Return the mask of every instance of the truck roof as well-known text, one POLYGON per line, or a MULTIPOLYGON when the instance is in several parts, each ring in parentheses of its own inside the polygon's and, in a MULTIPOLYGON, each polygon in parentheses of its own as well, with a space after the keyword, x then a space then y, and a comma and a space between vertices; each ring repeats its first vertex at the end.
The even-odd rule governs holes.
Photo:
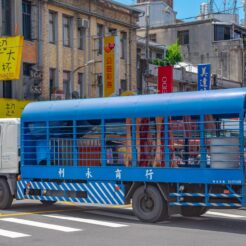
POLYGON ((149 117, 166 115, 175 116, 209 114, 230 114, 243 112, 245 104, 246 86, 245 88, 203 91, 195 92, 183 92, 164 94, 143 95, 139 96, 119 97, 98 98, 55 101, 37 102, 28 104, 23 111, 22 118, 23 121, 65 120, 72 119, 101 119, 139 117, 149 117))

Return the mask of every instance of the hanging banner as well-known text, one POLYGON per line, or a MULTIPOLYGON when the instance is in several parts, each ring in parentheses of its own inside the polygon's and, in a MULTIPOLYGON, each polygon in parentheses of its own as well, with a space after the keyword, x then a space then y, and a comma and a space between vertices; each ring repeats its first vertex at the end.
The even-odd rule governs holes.
POLYGON ((158 67, 158 93, 169 93, 173 92, 173 66, 160 66, 162 67, 158 67))
POLYGON ((30 101, 24 100, 6 99, 2 99, 1 97, 0 102, 0 118, 20 118, 21 116, 21 114, 24 108, 30 101))
POLYGON ((0 80, 19 80, 20 78, 20 71, 22 59, 22 52, 24 39, 23 36, 16 36, 14 37, 10 37, 0 38, 0 80))
POLYGON ((104 74, 103 72, 104 97, 112 96, 114 93, 118 92, 119 69, 119 58, 118 60, 119 54, 119 37, 117 36, 106 36, 108 37, 104 37, 104 41, 103 60, 103 68, 104 74))
POLYGON ((211 73, 211 65, 209 64, 199 64, 198 67, 198 90, 201 91, 206 90, 210 90, 211 88, 211 79, 210 81, 211 73))

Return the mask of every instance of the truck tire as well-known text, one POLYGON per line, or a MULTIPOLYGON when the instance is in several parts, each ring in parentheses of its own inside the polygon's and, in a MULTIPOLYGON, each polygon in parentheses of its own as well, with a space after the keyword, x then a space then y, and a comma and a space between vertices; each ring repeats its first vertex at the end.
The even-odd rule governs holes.
POLYGON ((6 180, 7 179, 1 178, 0 179, 0 209, 7 209, 11 207, 13 201, 13 197, 10 190, 9 186, 6 180))
POLYGON ((56 201, 53 201, 41 200, 41 203, 45 206, 50 206, 56 203, 56 201))
POLYGON ((152 223, 157 222, 162 220, 167 216, 168 212, 168 208, 167 203, 159 191, 155 186, 150 185, 150 186, 145 187, 141 186, 134 192, 132 202, 134 214, 142 221, 152 223))

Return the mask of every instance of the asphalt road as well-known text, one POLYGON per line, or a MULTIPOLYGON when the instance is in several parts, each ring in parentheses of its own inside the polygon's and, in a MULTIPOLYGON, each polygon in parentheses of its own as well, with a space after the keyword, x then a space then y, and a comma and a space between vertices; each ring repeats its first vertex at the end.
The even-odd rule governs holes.
POLYGON ((175 215, 166 221, 155 224, 149 224, 138 221, 133 214, 131 208, 127 207, 105 208, 76 206, 69 204, 59 204, 48 207, 43 206, 39 202, 25 201, 15 202, 10 210, 0 211, 0 246, 52 246, 56 245, 63 246, 130 246, 180 246, 178 245, 187 246, 223 246, 246 246, 246 209, 228 210, 212 210, 208 212, 200 218, 185 218, 179 215, 175 215))

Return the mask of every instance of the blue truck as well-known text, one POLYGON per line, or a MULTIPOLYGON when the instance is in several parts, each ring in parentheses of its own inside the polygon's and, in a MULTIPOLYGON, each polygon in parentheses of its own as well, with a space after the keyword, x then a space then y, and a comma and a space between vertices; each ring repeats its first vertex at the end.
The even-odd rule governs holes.
POLYGON ((51 205, 58 201, 67 201, 81 204, 114 205, 132 204, 135 215, 141 220, 147 222, 155 222, 165 220, 174 209, 184 216, 200 216, 212 208, 239 208, 245 206, 245 130, 246 88, 234 89, 136 96, 39 102, 30 103, 25 108, 20 119, 5 119, 0 122, 1 143, 0 148, 0 209, 5 209, 11 206, 13 199, 27 199, 38 200, 47 205, 51 205))

